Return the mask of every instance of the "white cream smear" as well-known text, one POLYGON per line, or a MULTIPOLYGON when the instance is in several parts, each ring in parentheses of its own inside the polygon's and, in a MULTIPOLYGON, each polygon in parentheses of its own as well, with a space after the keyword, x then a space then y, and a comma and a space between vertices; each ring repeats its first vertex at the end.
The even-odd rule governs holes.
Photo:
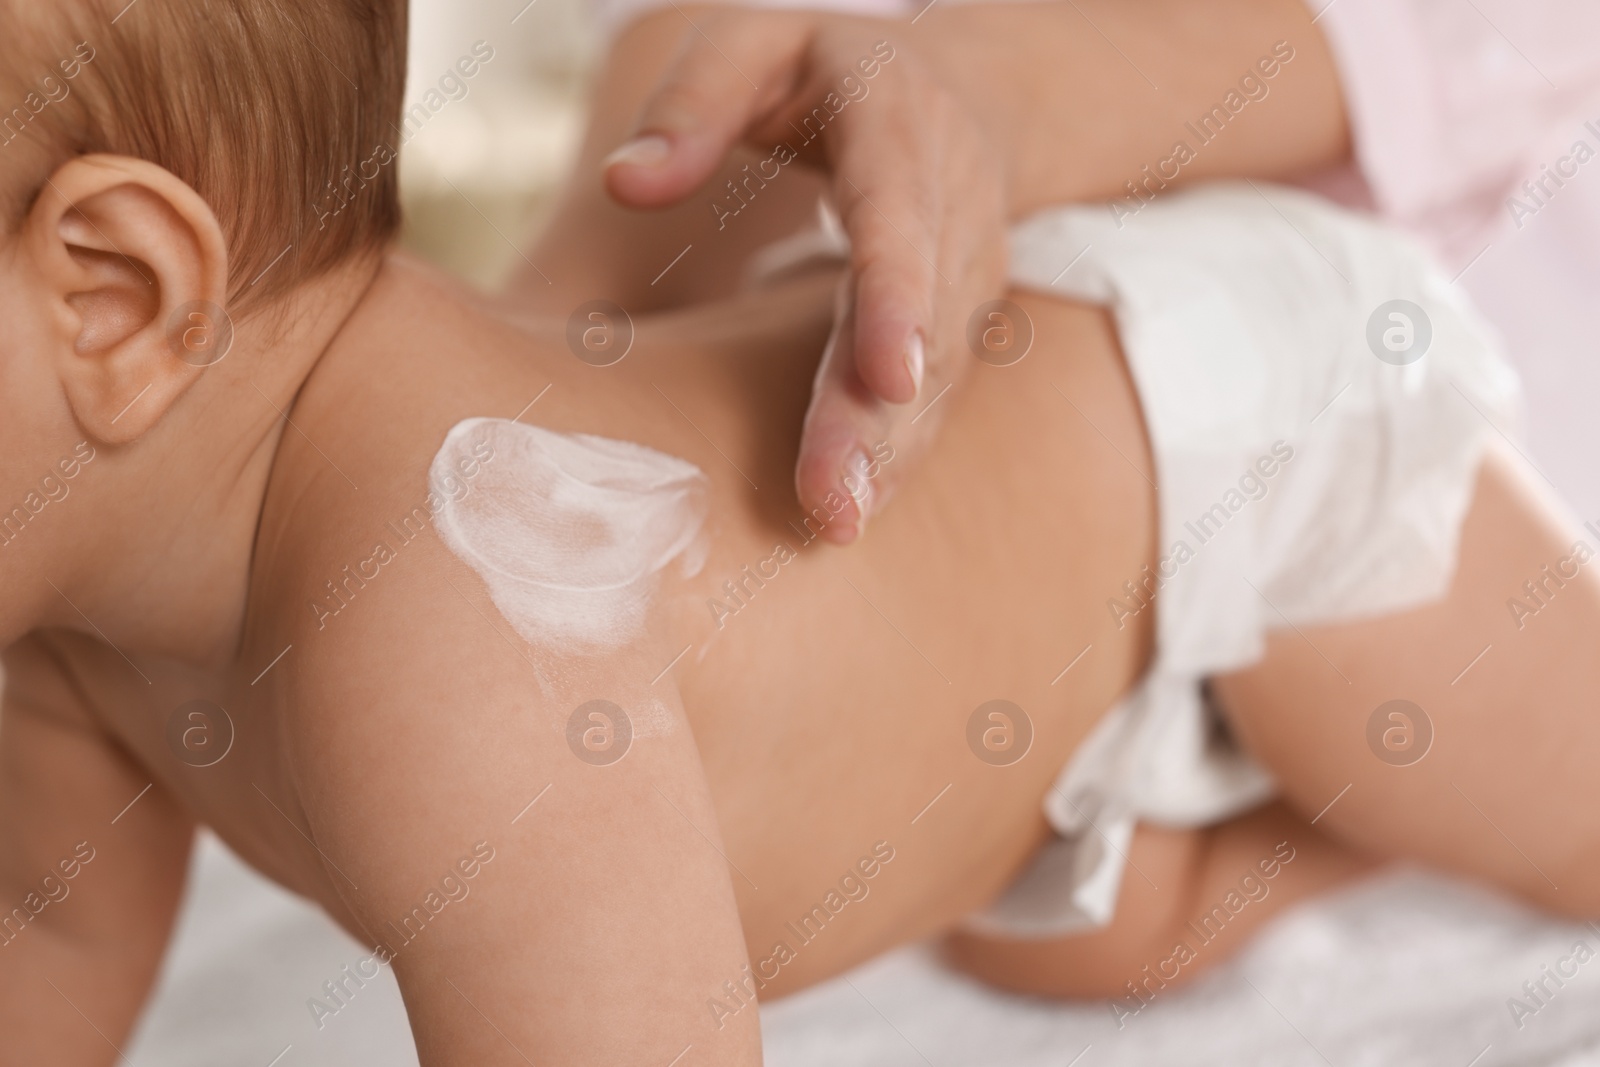
POLYGON ((480 576, 498 610, 527 642, 559 651, 591 651, 617 647, 640 634, 661 573, 676 560, 685 577, 698 572, 705 561, 705 545, 700 535, 706 514, 708 480, 696 465, 641 445, 587 434, 564 434, 505 419, 473 418, 454 425, 430 466, 430 486, 445 502, 435 521, 442 541, 480 576), (493 457, 467 492, 461 493, 456 472, 489 445, 493 457), (458 485, 456 497, 446 489, 458 485))

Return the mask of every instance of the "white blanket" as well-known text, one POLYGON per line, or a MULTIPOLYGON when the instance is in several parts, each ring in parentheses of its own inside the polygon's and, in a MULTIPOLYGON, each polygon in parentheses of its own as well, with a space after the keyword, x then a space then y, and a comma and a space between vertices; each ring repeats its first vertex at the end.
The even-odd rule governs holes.
MULTIPOLYGON (((1600 952, 1600 932, 1580 925, 1550 921, 1495 895, 1403 868, 1292 910, 1273 922, 1243 954, 1184 991, 1165 995, 1119 1029, 1104 1003, 1059 1004, 999 994, 942 969, 925 949, 904 950, 763 1011, 768 1063, 773 1067, 1099 1067, 1160 1064, 1230 1067, 1363 1067, 1600 1067, 1600 955, 1584 964, 1533 1012, 1514 1024, 1509 998, 1531 1003, 1522 987, 1569 957, 1579 940, 1600 952)), ((188 901, 153 1004, 126 1053, 133 1064, 198 1067, 408 1067, 417 1063, 397 988, 387 972, 361 990, 319 1030, 306 1004, 324 982, 365 952, 310 907, 258 878, 208 836, 198 852, 188 901)))

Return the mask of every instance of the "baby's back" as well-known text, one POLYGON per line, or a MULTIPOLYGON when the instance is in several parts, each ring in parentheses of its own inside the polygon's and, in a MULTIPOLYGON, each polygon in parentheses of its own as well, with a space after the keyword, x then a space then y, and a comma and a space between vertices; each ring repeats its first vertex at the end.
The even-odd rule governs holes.
MULTIPOLYGON (((730 304, 635 321, 625 357, 605 367, 575 358, 558 324, 507 325, 413 263, 393 259, 297 400, 261 516, 244 649, 221 676, 159 667, 148 693, 100 694, 131 749, 255 865, 323 903, 364 941, 388 936, 373 923, 406 913, 442 872, 483 842, 501 856, 503 922, 516 925, 519 893, 549 899, 537 838, 582 827, 599 809, 664 810, 733 882, 751 954, 760 957, 848 873, 871 865, 870 906, 850 909, 839 932, 784 959, 777 989, 810 982, 896 942, 943 927, 1003 887, 1043 833, 1038 801, 1078 741, 1137 673, 1147 651, 1149 619, 1115 621, 1103 606, 1150 558, 1153 516, 1148 459, 1135 400, 1102 315, 1055 302, 1029 302, 1038 340, 1024 361, 980 369, 964 390, 936 400, 928 416, 947 420, 939 443, 858 545, 840 550, 817 537, 832 515, 800 512, 792 488, 794 445, 827 324, 831 280, 821 277, 730 304), (968 722, 981 704, 999 698, 1019 707, 1015 763, 970 748, 968 722), (231 739, 214 764, 184 747, 204 726, 231 739), (697 751, 715 812, 692 799, 697 751), (175 707, 194 701, 189 735, 168 729, 175 707)), ((869 479, 907 459, 888 441, 874 443, 869 479)))

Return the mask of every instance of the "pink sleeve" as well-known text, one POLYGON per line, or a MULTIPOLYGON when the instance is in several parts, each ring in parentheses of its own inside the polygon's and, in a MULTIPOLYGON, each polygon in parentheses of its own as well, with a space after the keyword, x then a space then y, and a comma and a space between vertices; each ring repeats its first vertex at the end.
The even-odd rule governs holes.
POLYGON ((1307 0, 1334 53, 1345 93, 1359 171, 1377 211, 1421 233, 1443 252, 1471 256, 1506 228, 1515 228, 1572 180, 1600 181, 1600 129, 1600 5, 1588 0, 1307 0))

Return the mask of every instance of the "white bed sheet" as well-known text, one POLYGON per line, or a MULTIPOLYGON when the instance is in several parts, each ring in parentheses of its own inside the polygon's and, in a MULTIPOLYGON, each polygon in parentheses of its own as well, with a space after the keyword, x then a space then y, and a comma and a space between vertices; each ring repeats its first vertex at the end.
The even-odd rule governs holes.
MULTIPOLYGON (((892 953, 842 978, 763 1009, 768 1064, 777 1067, 1107 1067, 1156 1064, 1337 1067, 1600 1067, 1600 956, 1590 960, 1518 1028, 1507 1003, 1582 940, 1600 951, 1598 929, 1550 920, 1497 896, 1416 870, 1397 869, 1281 915, 1241 955, 1182 992, 1166 992, 1120 1029, 1106 1004, 1058 1004, 999 994, 942 969, 924 947, 892 953)), ((208 836, 197 851, 191 888, 158 990, 127 1055, 134 1064, 200 1067, 409 1067, 417 1063, 397 986, 385 971, 319 1027, 306 1003, 331 977, 366 954, 315 910, 264 881, 208 836)))

